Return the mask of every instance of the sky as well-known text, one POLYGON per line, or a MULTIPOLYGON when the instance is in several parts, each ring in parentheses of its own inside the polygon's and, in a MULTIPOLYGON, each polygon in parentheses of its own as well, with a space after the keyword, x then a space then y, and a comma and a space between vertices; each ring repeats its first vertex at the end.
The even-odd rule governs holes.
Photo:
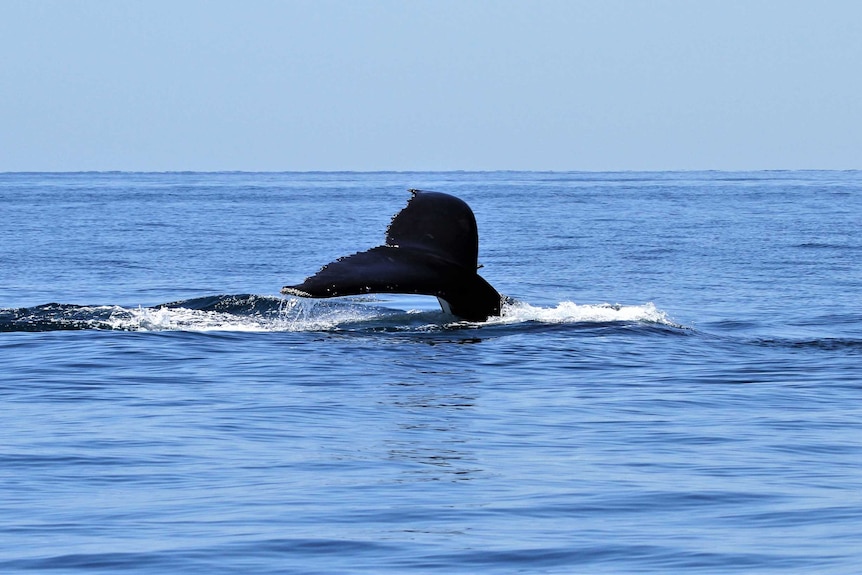
POLYGON ((851 0, 629 0, 436 1, 0 0, 0 171, 193 171, 655 170, 862 169, 862 2, 851 0))

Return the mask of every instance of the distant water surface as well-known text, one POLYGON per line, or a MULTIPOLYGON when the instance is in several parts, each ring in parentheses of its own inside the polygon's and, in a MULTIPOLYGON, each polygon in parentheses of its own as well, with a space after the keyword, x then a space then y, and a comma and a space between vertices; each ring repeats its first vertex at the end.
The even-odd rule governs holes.
POLYGON ((855 573, 862 559, 862 172, 460 173, 154 173, 0 174, 0 542, 0 572, 109 573, 855 573), (469 202, 479 222, 481 275, 515 301, 501 318, 476 325, 442 314, 433 298, 388 295, 313 301, 278 296, 280 286, 297 283, 332 259, 381 244, 388 221, 409 199, 408 187, 449 192, 469 202))

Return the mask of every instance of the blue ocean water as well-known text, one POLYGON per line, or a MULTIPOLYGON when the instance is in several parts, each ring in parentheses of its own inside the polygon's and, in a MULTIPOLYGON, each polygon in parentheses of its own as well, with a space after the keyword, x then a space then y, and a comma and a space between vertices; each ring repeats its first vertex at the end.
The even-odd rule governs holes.
POLYGON ((162 173, 0 174, 0 572, 77 573, 855 573, 862 559, 862 172, 469 173, 162 173), (339 256, 379 245, 390 218, 407 203, 410 187, 448 192, 467 200, 478 217, 482 276, 515 301, 502 317, 479 325, 444 315, 432 297, 385 296, 305 301, 276 295, 339 256))

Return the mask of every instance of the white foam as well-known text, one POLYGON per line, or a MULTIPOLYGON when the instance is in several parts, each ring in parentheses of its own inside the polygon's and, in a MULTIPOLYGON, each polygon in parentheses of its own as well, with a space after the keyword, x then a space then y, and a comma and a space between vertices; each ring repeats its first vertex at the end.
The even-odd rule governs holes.
POLYGON ((507 323, 535 322, 550 323, 612 322, 647 322, 675 326, 676 324, 669 319, 666 313, 656 308, 654 304, 650 302, 640 305, 625 305, 604 303, 600 304, 585 304, 581 305, 566 300, 553 307, 540 307, 521 302, 504 304, 501 317, 490 322, 507 323))
POLYGON ((259 317, 249 316, 239 316, 232 314, 208 311, 163 307, 159 308, 148 308, 126 309, 119 313, 114 313, 106 323, 114 329, 137 331, 272 331, 272 322, 259 317))
MULTIPOLYGON (((280 308, 272 313, 260 314, 239 314, 216 311, 205 311, 178 307, 136 308, 113 307, 109 318, 99 321, 113 329, 129 331, 192 331, 283 332, 328 331, 341 329, 352 324, 361 326, 365 322, 379 322, 388 318, 397 323, 404 320, 405 312, 359 303, 342 301, 335 304, 299 298, 286 298, 280 308)), ((651 302, 642 305, 596 304, 581 305, 565 300, 553 307, 541 307, 522 302, 504 304, 501 317, 490 319, 481 325, 513 325, 529 322, 556 324, 594 322, 645 322, 675 326, 666 313, 658 309, 651 302)), ((445 325, 435 324, 422 327, 413 324, 410 329, 439 329, 445 325)), ((410 310, 405 314, 413 317, 429 313, 423 310, 410 310)), ((467 323, 459 321, 449 326, 467 323)), ((451 317, 440 314, 440 319, 451 317)))
POLYGON ((115 308, 110 317, 102 322, 113 329, 128 331, 232 331, 236 332, 311 331, 321 331, 337 329, 339 325, 379 318, 374 308, 355 305, 331 306, 318 305, 314 302, 295 298, 286 299, 278 312, 273 314, 241 314, 190 309, 180 307, 134 308, 115 308))

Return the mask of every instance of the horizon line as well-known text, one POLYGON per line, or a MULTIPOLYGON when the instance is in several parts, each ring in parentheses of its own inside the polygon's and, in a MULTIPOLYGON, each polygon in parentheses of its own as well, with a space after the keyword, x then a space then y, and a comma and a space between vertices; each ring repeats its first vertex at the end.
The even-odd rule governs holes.
POLYGON ((854 172, 862 170, 862 168, 769 168, 747 169, 724 169, 706 168, 704 169, 617 169, 609 170, 587 169, 435 169, 428 170, 412 169, 350 170, 216 170, 0 170, 0 175, 51 174, 217 174, 393 174, 416 173, 463 173, 467 174, 498 173, 660 173, 700 173, 704 172, 721 173, 793 172, 854 172))

